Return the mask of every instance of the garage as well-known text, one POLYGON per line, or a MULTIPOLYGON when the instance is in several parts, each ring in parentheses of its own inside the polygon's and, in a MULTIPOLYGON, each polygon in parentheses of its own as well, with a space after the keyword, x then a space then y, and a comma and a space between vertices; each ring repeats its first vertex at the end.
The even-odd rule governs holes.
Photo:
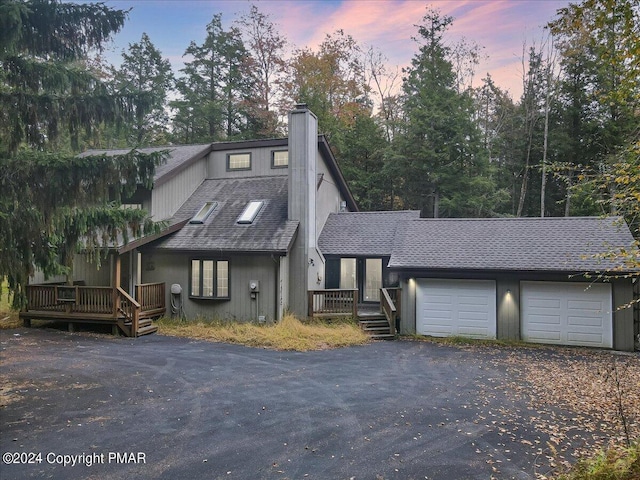
POLYGON ((612 297, 610 284, 595 284, 572 282, 521 282, 521 301, 522 339, 528 342, 613 348, 612 318, 612 297))
POLYGON ((458 335, 479 338, 496 338, 496 282, 491 280, 473 280, 417 279, 416 284, 416 332, 420 334, 441 337, 458 335))

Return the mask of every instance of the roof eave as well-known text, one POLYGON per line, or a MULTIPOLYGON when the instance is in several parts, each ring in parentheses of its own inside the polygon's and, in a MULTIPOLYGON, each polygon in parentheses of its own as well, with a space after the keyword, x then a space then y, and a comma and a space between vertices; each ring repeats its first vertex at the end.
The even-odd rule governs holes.
POLYGON ((142 237, 135 240, 117 248, 117 253, 120 254, 126 253, 130 251, 145 245, 156 240, 160 239, 181 229, 188 223, 189 219, 188 219, 175 223, 169 226, 165 229, 158 233, 142 237))

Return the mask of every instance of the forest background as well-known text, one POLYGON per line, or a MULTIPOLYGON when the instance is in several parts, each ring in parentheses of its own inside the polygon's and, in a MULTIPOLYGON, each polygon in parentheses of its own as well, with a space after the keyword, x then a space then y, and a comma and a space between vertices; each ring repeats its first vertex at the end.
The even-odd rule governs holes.
POLYGON ((488 75, 478 81, 476 69, 485 53, 473 40, 451 41, 448 34, 455 19, 425 5, 424 17, 415 19, 415 52, 408 68, 395 67, 375 48, 365 48, 345 30, 329 32, 317 48, 291 46, 277 24, 253 4, 226 28, 221 14, 215 14, 207 25, 203 43, 191 42, 184 50, 184 67, 176 73, 146 33, 124 50, 118 67, 106 63, 103 45, 124 26, 128 13, 102 4, 63 3, 53 0, 0 0, 0 158, 2 250, 0 269, 13 286, 23 283, 35 264, 50 274, 67 265, 78 239, 92 232, 96 244, 127 229, 136 234, 152 228, 141 213, 121 211, 116 204, 139 183, 148 183, 161 155, 146 156, 136 152, 116 158, 78 159, 77 153, 89 149, 134 148, 286 136, 286 115, 296 103, 306 103, 318 118, 320 132, 325 134, 361 210, 420 209, 424 217, 568 216, 611 214, 623 216, 638 239, 640 232, 640 7, 635 0, 585 0, 558 10, 539 40, 522 46, 522 95, 515 99, 488 75), (119 177, 120 191, 107 190, 119 177))

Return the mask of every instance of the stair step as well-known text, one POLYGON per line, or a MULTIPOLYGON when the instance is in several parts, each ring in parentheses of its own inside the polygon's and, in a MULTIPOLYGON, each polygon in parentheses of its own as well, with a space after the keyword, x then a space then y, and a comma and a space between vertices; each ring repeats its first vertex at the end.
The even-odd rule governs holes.
POLYGON ((138 330, 137 335, 140 336, 149 334, 154 333, 158 330, 158 327, 154 325, 149 325, 142 327, 138 328, 138 330))
MULTIPOLYGON (((147 326, 152 325, 152 319, 148 318, 143 318, 145 319, 139 319, 138 324, 138 328, 147 326)), ((131 326, 132 322, 128 320, 124 322, 124 325, 129 326, 131 326)))
POLYGON ((378 340, 393 340, 395 339, 395 335, 391 334, 373 334, 375 335, 371 335, 371 338, 378 340))
POLYGON ((388 321, 385 319, 378 319, 376 320, 361 320, 360 323, 362 325, 381 325, 383 324, 388 325, 388 321))
POLYGON ((359 321, 374 321, 385 320, 386 322, 386 316, 383 314, 372 314, 370 315, 359 315, 358 317, 359 321))

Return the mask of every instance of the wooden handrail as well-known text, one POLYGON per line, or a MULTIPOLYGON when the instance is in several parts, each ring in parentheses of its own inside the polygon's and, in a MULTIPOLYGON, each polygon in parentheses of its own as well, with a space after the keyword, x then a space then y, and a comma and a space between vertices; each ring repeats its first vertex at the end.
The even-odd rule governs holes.
POLYGON ((397 309, 394 302, 386 288, 380 288, 380 306, 383 313, 384 313, 388 323, 389 323, 390 332, 394 335, 396 334, 396 327, 397 309))
POLYGON ((120 287, 116 287, 115 292, 116 290, 118 298, 117 307, 118 311, 131 321, 131 337, 137 337, 139 320, 140 304, 125 291, 120 287))

